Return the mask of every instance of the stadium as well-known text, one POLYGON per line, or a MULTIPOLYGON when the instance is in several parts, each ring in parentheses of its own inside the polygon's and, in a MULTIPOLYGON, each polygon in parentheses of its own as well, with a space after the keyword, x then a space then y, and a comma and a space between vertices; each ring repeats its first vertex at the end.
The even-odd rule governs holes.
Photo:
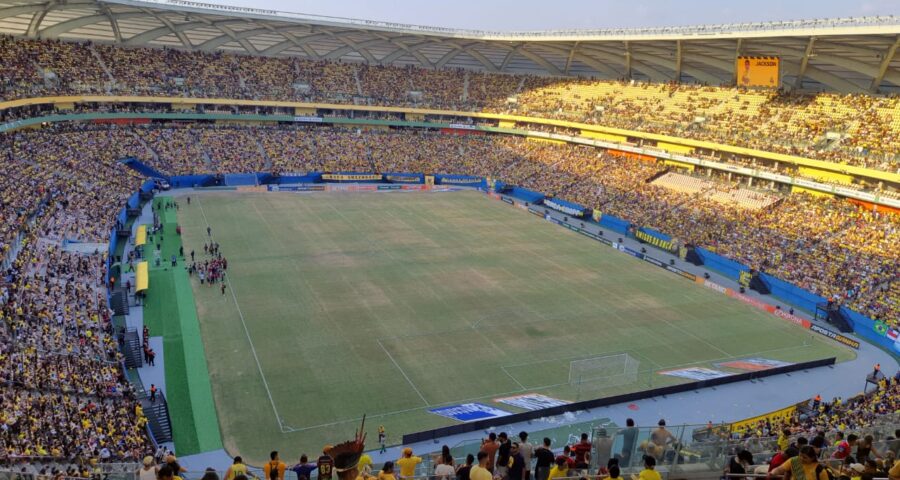
POLYGON ((172 0, 0 0, 0 400, 0 479, 283 480, 395 478, 423 480, 514 480, 633 478, 785 478, 900 478, 900 66, 900 18, 889 16, 604 30, 486 31, 424 26, 172 0))

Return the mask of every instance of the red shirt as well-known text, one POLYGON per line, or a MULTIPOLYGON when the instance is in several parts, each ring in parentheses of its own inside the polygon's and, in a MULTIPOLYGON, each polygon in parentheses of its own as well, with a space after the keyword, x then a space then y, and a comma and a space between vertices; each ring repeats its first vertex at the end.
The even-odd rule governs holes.
POLYGON ((770 472, 788 460, 788 458, 784 452, 777 452, 774 456, 770 462, 768 471, 770 472))
POLYGON ((575 463, 580 464, 587 463, 586 459, 586 455, 590 453, 592 445, 589 441, 585 441, 575 444, 572 450, 575 455, 575 463))

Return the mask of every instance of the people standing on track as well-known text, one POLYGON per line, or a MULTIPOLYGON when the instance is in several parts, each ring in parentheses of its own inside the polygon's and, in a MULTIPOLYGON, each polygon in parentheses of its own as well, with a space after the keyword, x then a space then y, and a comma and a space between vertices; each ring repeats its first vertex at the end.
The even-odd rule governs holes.
POLYGON ((332 449, 332 445, 326 445, 323 449, 322 455, 319 456, 316 464, 319 472, 317 477, 321 480, 330 480, 333 475, 334 459, 327 453, 332 449))
POLYGON ((395 462, 400 468, 400 479, 414 477, 416 466, 422 462, 422 457, 414 456, 412 448, 407 447, 403 449, 402 457, 395 462))
POLYGON ((313 471, 317 470, 317 464, 309 463, 307 454, 302 454, 299 460, 299 463, 292 467, 291 469, 297 476, 298 480, 309 480, 313 471))
MULTIPOLYGON (((386 451, 386 434, 385 429, 383 425, 379 425, 378 430, 378 442, 380 446, 379 454, 384 454, 386 451)), ((227 269, 227 261, 223 261, 223 269, 227 269)))
POLYGON ((263 467, 264 475, 264 480, 284 480, 284 475, 286 467, 285 463, 280 460, 278 451, 272 451, 270 454, 270 461, 263 467))
POLYGON ((224 480, 234 480, 238 475, 242 475, 246 476, 248 471, 248 467, 243 463, 241 456, 235 456, 233 460, 233 464, 227 469, 224 480))

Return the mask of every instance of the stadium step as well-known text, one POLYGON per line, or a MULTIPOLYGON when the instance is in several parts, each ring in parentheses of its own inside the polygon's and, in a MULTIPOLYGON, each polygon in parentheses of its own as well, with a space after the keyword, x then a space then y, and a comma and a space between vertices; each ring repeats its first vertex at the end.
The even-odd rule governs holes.
POLYGON ((159 392, 155 401, 151 402, 149 395, 145 392, 138 396, 145 414, 148 420, 148 425, 153 436, 157 443, 172 441, 172 428, 168 408, 167 401, 163 393, 159 392))
POLYGON ((126 368, 140 368, 143 364, 143 347, 139 336, 136 329, 128 329, 125 333, 125 364, 126 368))

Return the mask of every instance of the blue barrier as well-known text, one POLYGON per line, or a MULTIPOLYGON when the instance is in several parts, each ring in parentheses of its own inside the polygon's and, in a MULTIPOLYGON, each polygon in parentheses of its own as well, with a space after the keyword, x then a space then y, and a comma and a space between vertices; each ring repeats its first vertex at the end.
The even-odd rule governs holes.
POLYGON ((106 262, 106 267, 105 282, 108 286, 111 276, 111 268, 114 255, 117 246, 118 238, 116 230, 112 229, 110 237, 109 248, 107 257, 106 262))
POLYGON ((131 209, 135 209, 139 208, 140 204, 140 197, 139 193, 134 193, 128 198, 127 203, 127 207, 131 209))
POLYGON ((174 188, 184 188, 208 186, 214 183, 215 179, 215 175, 205 174, 201 174, 197 175, 184 175, 171 177, 169 180, 170 185, 174 188))
POLYGON ((257 184, 262 185, 273 183, 273 175, 270 173, 256 173, 257 180, 257 184))
POLYGON ((124 225, 126 223, 127 219, 127 211, 125 207, 123 207, 120 211, 116 218, 118 222, 124 225))
POLYGON ((841 311, 850 322, 854 329, 855 333, 872 343, 887 350, 896 356, 900 353, 900 336, 895 341, 887 336, 887 332, 892 329, 888 327, 884 323, 876 321, 845 307, 841 307, 841 311))
POLYGON ((511 186, 506 193, 508 195, 533 204, 541 202, 545 197, 543 194, 519 187, 511 186))
POLYGON ((257 185, 258 178, 257 174, 253 173, 248 173, 244 174, 228 174, 224 175, 225 185, 228 186, 253 186, 257 185))
POLYGON ((739 280, 741 271, 750 271, 750 268, 738 262, 724 257, 702 248, 697 247, 695 250, 702 260, 705 266, 720 273, 728 278, 735 280, 739 280))
POLYGON ((168 180, 170 177, 134 157, 127 157, 119 161, 128 167, 148 177, 155 178, 162 178, 168 180))
POLYGON ((276 179, 272 178, 272 183, 280 185, 300 184, 307 183, 318 183, 322 182, 322 173, 314 172, 306 175, 299 176, 297 175, 283 175, 276 179))
POLYGON ((156 185, 156 182, 153 180, 147 180, 141 185, 140 190, 143 193, 147 193, 152 192, 156 185))
POLYGON ((631 224, 627 221, 615 216, 606 214, 602 214, 599 224, 603 228, 611 230, 623 235, 626 235, 631 224))
POLYGON ((810 313, 815 313, 817 304, 828 302, 825 298, 798 287, 788 282, 774 277, 765 273, 760 273, 759 277, 766 285, 770 290, 772 295, 786 302, 794 305, 810 313))
POLYGON ((422 173, 389 172, 391 173, 383 173, 383 179, 388 182, 395 183, 424 184, 424 174, 422 173))

